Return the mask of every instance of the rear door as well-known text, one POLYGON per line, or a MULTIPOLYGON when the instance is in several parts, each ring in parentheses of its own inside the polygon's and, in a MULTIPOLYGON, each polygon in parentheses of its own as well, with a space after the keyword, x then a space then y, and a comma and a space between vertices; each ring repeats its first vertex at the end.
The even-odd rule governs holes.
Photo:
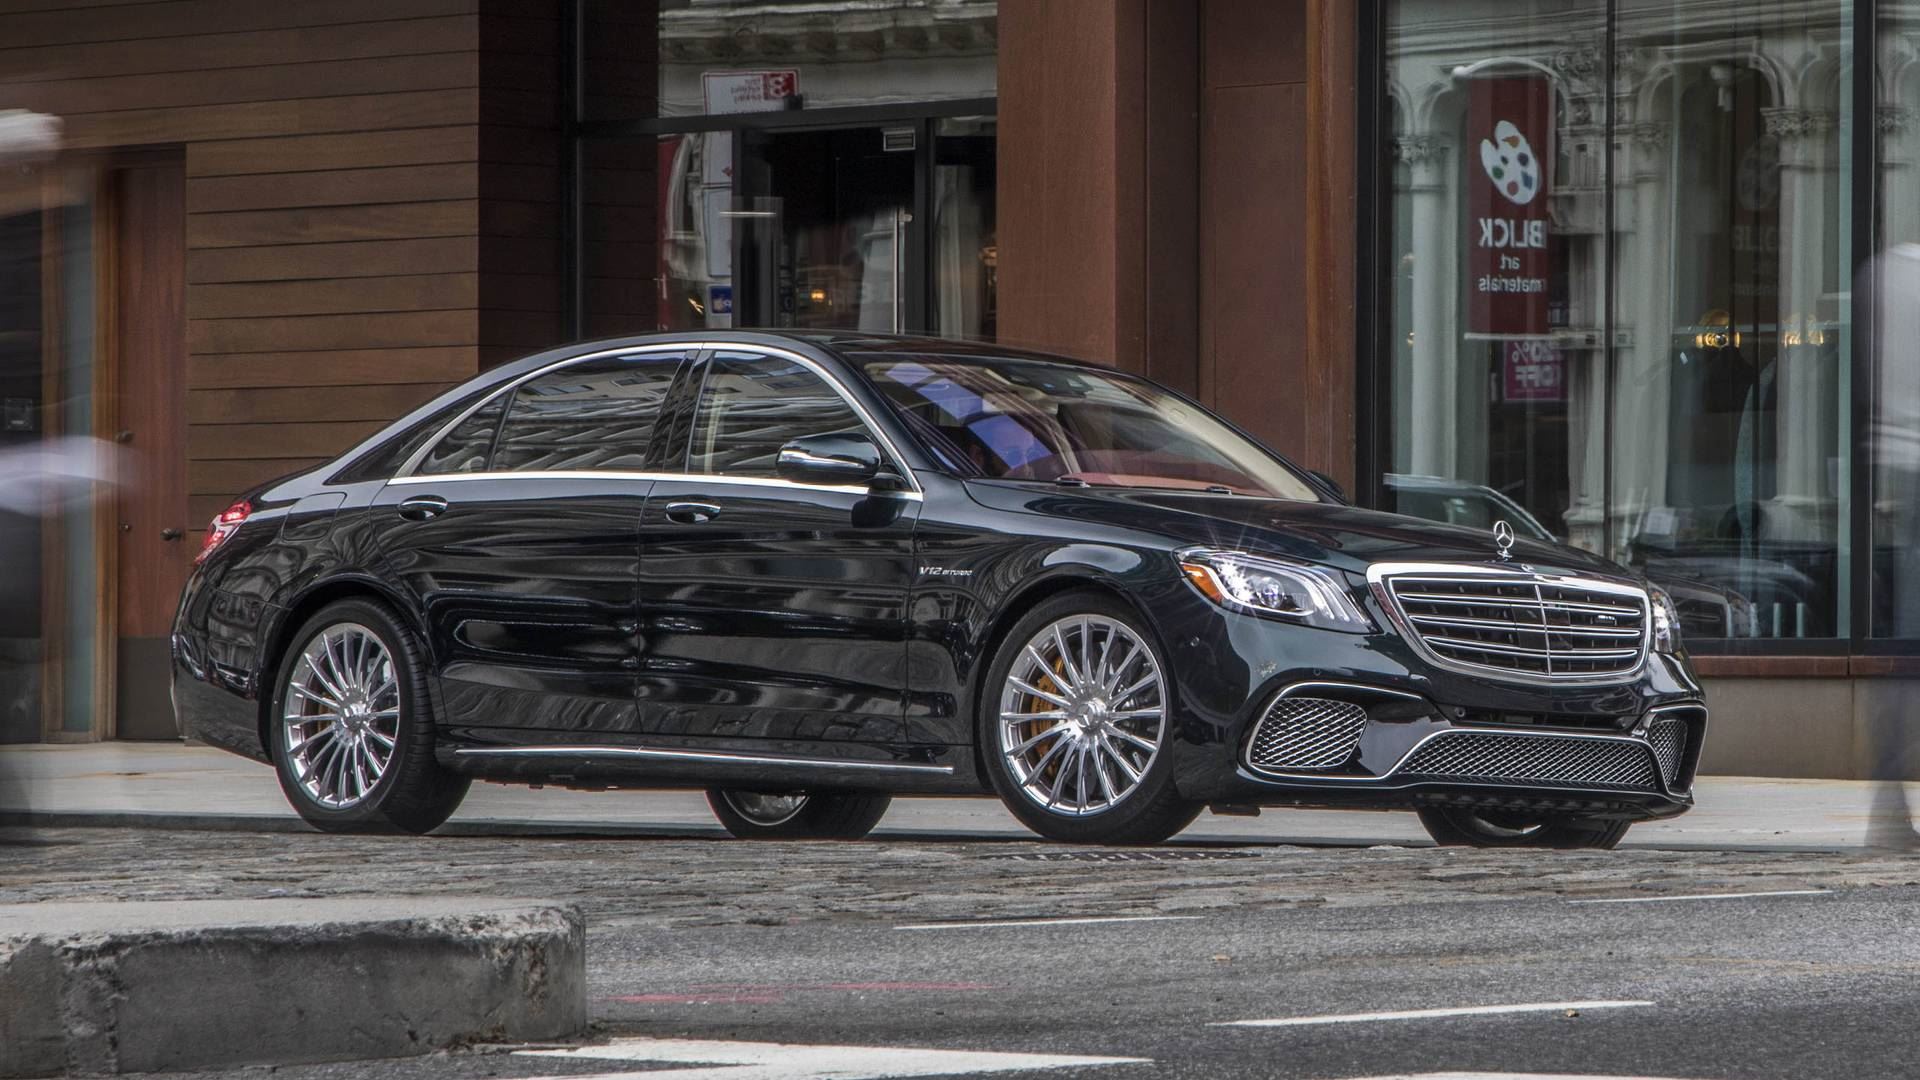
POLYGON ((675 349, 590 356, 527 378, 474 411, 427 451, 411 475, 390 481, 374 505, 386 568, 426 620, 439 682, 442 720, 477 741, 520 742, 632 731, 637 663, 639 522, 665 438, 656 445, 654 427, 688 350, 675 349))
POLYGON ((644 638, 639 687, 640 722, 650 744, 772 752, 843 759, 893 760, 898 755, 906 696, 907 598, 913 579, 913 530, 921 505, 917 493, 870 493, 864 489, 792 483, 775 475, 779 447, 801 436, 835 433, 865 434, 885 446, 850 401, 821 372, 794 359, 747 350, 721 350, 708 358, 691 418, 684 478, 663 477, 655 484, 644 512, 641 596, 644 638))

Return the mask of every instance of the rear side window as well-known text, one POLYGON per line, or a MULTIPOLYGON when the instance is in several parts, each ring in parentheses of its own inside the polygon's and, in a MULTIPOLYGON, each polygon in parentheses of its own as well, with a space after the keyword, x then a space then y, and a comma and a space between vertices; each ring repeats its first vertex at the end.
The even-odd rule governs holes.
POLYGON ((868 435, 864 425, 846 400, 822 378, 796 362, 767 356, 724 352, 713 357, 703 385, 695 416, 688 468, 690 473, 773 478, 779 448, 800 437, 827 434, 868 435))
POLYGON ((502 398, 496 398, 460 422, 427 453, 415 470, 417 475, 441 475, 485 471, 504 407, 502 398))
POLYGON ((514 391, 494 447, 491 468, 496 471, 644 470, 653 432, 683 355, 651 353, 633 356, 600 358, 568 366, 528 381, 514 391))

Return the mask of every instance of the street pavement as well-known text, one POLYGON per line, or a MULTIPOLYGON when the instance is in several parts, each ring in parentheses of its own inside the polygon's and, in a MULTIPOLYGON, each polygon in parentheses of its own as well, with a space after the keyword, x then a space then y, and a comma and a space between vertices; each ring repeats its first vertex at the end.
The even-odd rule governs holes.
MULTIPOLYGON (((1181 841, 1150 849, 1079 849, 1036 841, 987 801, 915 800, 899 804, 874 839, 850 843, 771 843, 722 840, 696 795, 575 794, 480 787, 448 836, 335 837, 294 829, 265 768, 196 749, 32 750, 4 807, 33 810, 67 826, 1 831, 0 904, 109 899, 514 895, 576 903, 586 915, 590 1038, 550 1048, 480 1046, 427 1058, 278 1068, 275 1080, 459 1080, 563 1075, 718 1080, 925 1075, 1229 1078, 1349 1078, 1446 1074, 1726 1078, 1909 1077, 1920 1073, 1920 859, 1859 848, 1868 791, 1863 785, 1727 780, 1702 783, 1702 824, 1635 829, 1637 847, 1613 852, 1495 852, 1432 848, 1402 815, 1271 813, 1257 819, 1203 817, 1181 841)), ((231 1070, 203 1080, 251 1080, 260 1070, 231 1070)))

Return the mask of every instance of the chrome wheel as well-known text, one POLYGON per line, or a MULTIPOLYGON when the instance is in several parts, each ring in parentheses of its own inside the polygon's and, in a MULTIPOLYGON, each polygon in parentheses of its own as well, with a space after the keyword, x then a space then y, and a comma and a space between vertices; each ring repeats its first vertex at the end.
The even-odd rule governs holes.
POLYGON ((309 639, 289 676, 283 700, 281 748, 301 790, 317 805, 334 810, 351 808, 366 799, 394 761, 401 715, 400 689, 391 657, 376 633, 359 623, 340 623, 326 627, 309 639))
POLYGON ((1166 727, 1165 683, 1153 653, 1131 627, 1102 615, 1076 615, 1061 619, 1041 629, 1022 649, 1008 673, 999 702, 999 749, 1015 783, 1026 798, 1051 813, 1080 818, 1105 812, 1138 790, 1164 742, 1166 727))
POLYGON ((810 799, 805 793, 783 794, 769 794, 728 790, 721 794, 730 807, 742 817, 757 825, 770 827, 784 824, 799 815, 810 799))

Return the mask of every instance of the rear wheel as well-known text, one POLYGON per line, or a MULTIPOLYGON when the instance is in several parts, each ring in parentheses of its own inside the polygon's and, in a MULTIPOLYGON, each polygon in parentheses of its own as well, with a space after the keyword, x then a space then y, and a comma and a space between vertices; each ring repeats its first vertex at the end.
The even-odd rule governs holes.
POLYGON ((890 805, 891 796, 883 794, 807 792, 770 793, 729 789, 709 789, 706 794, 710 807, 727 832, 740 839, 861 839, 875 827, 890 805))
POLYGON ((1197 816, 1201 804, 1183 799, 1174 787, 1171 749, 1173 683, 1153 633, 1128 606, 1101 592, 1071 592, 1040 603, 1011 629, 999 648, 981 696, 980 732, 989 778, 1008 809, 1034 832, 1057 841, 1119 844, 1156 844, 1179 832, 1197 816))
POLYGON ((434 729, 429 710, 422 649, 413 634, 380 605, 358 599, 329 604, 302 626, 281 665, 271 701, 270 749, 283 791, 296 812, 319 830, 342 833, 399 831, 424 834, 445 822, 464 798, 471 780, 442 769, 434 758, 434 729))
POLYGON ((1435 842, 1443 846, 1466 846, 1492 848, 1612 849, 1619 843, 1631 825, 1630 821, 1558 815, 1536 815, 1523 812, 1441 807, 1425 807, 1418 810, 1420 820, 1435 842))

